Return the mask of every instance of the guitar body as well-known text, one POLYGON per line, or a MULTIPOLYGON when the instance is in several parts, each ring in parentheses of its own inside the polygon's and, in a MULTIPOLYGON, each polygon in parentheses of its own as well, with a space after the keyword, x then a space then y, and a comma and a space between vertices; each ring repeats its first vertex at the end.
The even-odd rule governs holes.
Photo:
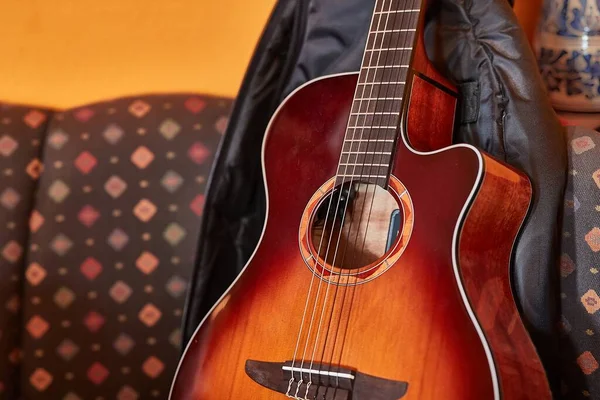
MULTIPOLYGON (((551 399, 544 371, 517 311, 510 287, 510 261, 513 244, 527 213, 532 192, 527 178, 468 145, 449 146, 454 119, 454 97, 446 90, 414 74, 408 112, 396 153, 390 188, 404 190, 399 196, 408 233, 397 240, 401 243, 388 254, 388 266, 356 285, 330 285, 315 276, 303 247, 307 217, 312 203, 323 197, 336 170, 358 74, 345 74, 312 81, 289 96, 272 118, 263 147, 263 163, 268 201, 268 213, 260 243, 243 272, 199 326, 182 359, 170 393, 173 400, 284 399, 291 372, 281 372, 281 366, 294 358, 330 371, 352 371, 374 377, 360 389, 358 377, 353 388, 321 379, 323 389, 319 389, 315 378, 308 398, 367 400, 380 399, 434 400, 551 399), (305 308, 326 316, 318 339, 316 321, 310 334, 305 323, 299 338, 305 308), (311 345, 303 357, 304 342, 311 345)), ((296 392, 293 386, 290 394, 305 399, 305 385, 296 392)))
POLYGON ((262 157, 268 213, 258 247, 236 281, 203 320, 186 348, 171 389, 171 400, 281 400, 287 398, 302 400, 550 400, 551 396, 543 368, 518 314, 510 284, 510 268, 513 245, 530 206, 532 188, 526 176, 467 145, 451 145, 457 99, 451 84, 434 69, 426 56, 422 34, 426 1, 376 1, 361 72, 320 78, 303 85, 286 99, 273 116, 266 133, 262 157))

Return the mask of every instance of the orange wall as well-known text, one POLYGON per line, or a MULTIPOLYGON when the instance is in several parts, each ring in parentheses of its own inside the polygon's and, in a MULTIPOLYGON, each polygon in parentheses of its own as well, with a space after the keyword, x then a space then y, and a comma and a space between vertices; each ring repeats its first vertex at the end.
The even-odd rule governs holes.
MULTIPOLYGON (((125 95, 162 92, 192 91, 232 96, 236 94, 252 51, 275 0, 76 0, 0 0, 0 101, 6 101, 58 107, 70 107, 93 101, 125 95)), ((531 31, 540 0, 516 0, 518 14, 531 31)))
POLYGON ((141 93, 184 91, 195 91, 234 96, 237 90, 254 47, 275 1, 271 0, 41 0, 0 0, 0 100, 58 107, 68 107, 96 100, 141 93))

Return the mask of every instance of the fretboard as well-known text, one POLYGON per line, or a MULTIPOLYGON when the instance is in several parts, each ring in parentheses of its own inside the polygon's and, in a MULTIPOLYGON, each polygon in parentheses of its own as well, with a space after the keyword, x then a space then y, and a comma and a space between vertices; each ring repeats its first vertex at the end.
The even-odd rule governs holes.
POLYGON ((397 140, 403 97, 419 20, 421 0, 377 0, 374 11, 350 116, 338 169, 337 182, 358 181, 376 184, 386 188, 388 181, 397 140))

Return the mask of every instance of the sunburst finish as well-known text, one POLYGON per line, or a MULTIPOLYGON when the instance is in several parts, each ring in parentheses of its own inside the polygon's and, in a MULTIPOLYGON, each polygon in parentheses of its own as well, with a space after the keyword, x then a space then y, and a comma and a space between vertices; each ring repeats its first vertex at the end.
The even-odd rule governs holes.
MULTIPOLYGON (((467 147, 459 147, 429 155, 416 155, 402 143, 397 153, 394 174, 406 187, 414 202, 414 226, 411 238, 401 258, 380 277, 364 285, 338 288, 336 303, 330 288, 329 305, 324 305, 323 291, 317 304, 310 302, 309 308, 326 309, 326 314, 333 316, 328 342, 319 342, 316 360, 351 367, 372 375, 409 382, 406 399, 494 399, 494 378, 504 399, 550 399, 542 367, 518 316, 510 291, 508 263, 514 238, 528 209, 530 190, 527 178, 486 157, 480 160, 476 151, 467 147), (477 193, 464 226, 472 236, 461 235, 457 253, 467 267, 461 274, 468 279, 465 290, 478 293, 476 302, 468 305, 483 323, 485 337, 497 341, 486 343, 492 351, 496 376, 492 374, 485 348, 463 301, 452 262, 454 229, 474 187, 477 193), (486 248, 493 252, 492 257, 477 255, 486 248), (492 218, 502 219, 500 233, 492 218), (478 178, 479 169, 490 165, 482 177, 478 178), (486 293, 486 282, 493 287, 486 293)), ((173 400, 282 399, 286 397, 253 382, 244 371, 245 360, 288 361, 293 356, 312 274, 306 265, 298 246, 299 225, 306 206, 323 183, 334 176, 343 135, 343 122, 349 112, 356 75, 347 75, 320 80, 305 87, 289 99, 274 118, 264 147, 264 162, 269 201, 268 217, 260 244, 244 272, 202 324, 188 347, 174 383, 172 396, 173 400), (314 109, 324 110, 321 121, 314 123, 314 109)))
MULTIPOLYGON (((543 400, 551 398, 543 368, 521 321, 510 289, 510 260, 514 242, 527 213, 532 193, 527 177, 469 146, 451 146, 456 99, 451 86, 432 68, 425 55, 421 37, 415 47, 402 127, 403 134, 393 154, 392 187, 403 187, 410 196, 410 235, 400 235, 397 245, 384 257, 389 264, 377 270, 377 275, 358 284, 335 284, 335 272, 329 280, 319 278, 310 267, 310 246, 306 238, 312 208, 331 186, 325 183, 336 176, 359 75, 353 73, 314 80, 291 95, 276 112, 268 128, 263 149, 263 163, 269 209, 261 241, 244 271, 202 322, 186 350, 173 384, 171 400, 286 399, 285 395, 255 382, 245 370, 248 360, 282 363, 294 359, 296 366, 326 365, 333 370, 340 368, 408 384, 403 400, 543 400), (315 314, 313 328, 306 328, 315 314)), ((368 276, 357 276, 342 283, 354 283, 368 276)), ((332 395, 331 399, 360 399, 332 395)))

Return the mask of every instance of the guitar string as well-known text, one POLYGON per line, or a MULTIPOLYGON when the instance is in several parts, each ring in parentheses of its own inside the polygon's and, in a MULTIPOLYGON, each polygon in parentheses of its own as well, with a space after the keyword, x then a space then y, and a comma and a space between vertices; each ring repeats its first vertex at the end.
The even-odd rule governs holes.
MULTIPOLYGON (((321 357, 322 360, 333 360, 344 309, 347 293, 351 284, 351 276, 361 274, 357 273, 355 274, 345 274, 348 280, 347 284, 343 284, 344 288, 340 288, 342 274, 338 274, 334 296, 332 301, 333 305, 329 314, 327 329, 324 334, 325 340, 322 350, 321 357), (325 357, 325 353, 328 345, 335 312, 336 304, 338 304, 338 292, 343 289, 343 294, 341 299, 338 322, 333 333, 333 343, 331 346, 331 357, 325 357)), ((358 225, 354 239, 355 244, 359 243, 360 229, 367 206, 367 201, 370 196, 372 206, 378 184, 367 184, 367 189, 364 195, 358 219, 358 225), (373 187, 373 196, 371 197, 369 189, 373 187)), ((377 101, 369 122, 369 115, 365 116, 365 120, 364 124, 372 126, 378 125, 385 126, 391 126, 391 124, 375 122, 377 112, 383 111, 377 107, 381 105, 377 101)), ((367 162, 367 157, 364 158, 361 166, 362 170, 361 175, 372 175, 364 172, 365 168, 370 168, 374 165, 382 165, 383 159, 383 155, 379 155, 380 159, 378 163, 374 158, 367 162)), ((403 26, 406 13, 392 13, 393 21, 391 25, 392 29, 403 26)), ((348 253, 355 255, 357 254, 358 246, 354 246, 346 245, 341 257, 340 265, 344 265, 348 253), (350 252, 347 248, 351 248, 350 252)), ((385 81, 384 75, 386 68, 379 65, 374 70, 373 80, 376 81, 380 71, 382 75, 378 80, 385 81)), ((372 142, 372 138, 371 134, 376 130, 371 129, 366 145, 366 151, 370 151, 369 144, 374 144, 377 146, 380 135, 376 134, 375 141, 372 142)), ((388 98, 387 92, 390 87, 386 86, 386 94, 381 96, 381 85, 379 85, 378 93, 374 96, 369 96, 378 100, 388 98)), ((387 52, 384 62, 384 66, 391 65, 389 59, 391 57, 393 61, 396 56, 393 52, 387 52)), ((352 227, 353 220, 348 228, 347 239, 347 243, 351 243, 352 227)), ((377 48, 377 43, 375 42, 370 50, 367 45, 367 50, 383 52, 377 48)), ((368 222, 370 219, 370 211, 365 229, 365 239, 368 232, 368 222)), ((396 47, 397 43, 390 43, 389 48, 396 47)), ((332 363, 327 364, 328 371, 331 371, 332 363)), ((384 10, 382 8, 379 22, 381 22, 384 10)), ((380 47, 383 48, 385 38, 382 38, 382 43, 380 47)), ((336 377, 336 385, 339 386, 339 378, 336 377)), ((372 151, 385 150, 376 148, 372 151)), ((390 168, 392 161, 391 156, 390 159, 390 168)), ((363 249, 362 254, 364 254, 364 242, 363 249)), ((370 112, 367 108, 366 113, 370 112)), ((390 81, 393 79, 386 79, 390 81)))
MULTIPOLYGON (((322 308, 316 337, 314 342, 309 371, 312 371, 319 342, 325 314, 327 308, 329 297, 329 293, 332 283, 328 283, 322 308)), ((385 23, 381 40, 383 46, 385 34, 388 30, 388 25, 390 21, 390 16, 392 9, 393 0, 389 4, 389 9, 385 10, 386 1, 384 0, 381 10, 384 14, 378 14, 378 19, 375 29, 375 35, 373 39, 373 47, 377 48, 378 33, 381 29, 382 15, 385 15, 385 23)), ((372 93, 374 88, 381 57, 381 50, 378 54, 374 70, 373 78, 367 103, 367 113, 370 108, 371 99, 378 98, 382 86, 378 84, 377 94, 372 93)), ((333 257, 332 266, 336 266, 336 261, 338 256, 341 239, 344 234, 344 226, 346 223, 346 213, 350 202, 347 201, 343 212, 341 225, 336 243, 333 257)), ((352 185, 356 175, 356 170, 358 163, 359 152, 358 150, 356 157, 355 163, 353 163, 353 170, 350 176, 350 185, 352 185)), ((365 90, 363 87, 361 98, 359 102, 358 115, 356 116, 354 126, 359 126, 361 108, 365 90)), ((359 143, 359 149, 360 151, 360 145, 364 140, 365 126, 368 126, 365 117, 361 129, 361 140, 359 143)), ((333 304, 332 313, 335 308, 335 300, 339 287, 339 280, 342 275, 342 271, 338 275, 338 282, 334 285, 336 286, 333 304)), ((367 128, 368 135, 367 146, 371 140, 371 134, 378 131, 372 127, 375 124, 370 124, 371 128, 367 128)), ((366 164, 366 153, 362 163, 359 179, 358 178, 359 186, 364 173, 364 167, 366 164)), ((309 372, 309 382, 307 386, 305 397, 307 397, 309 388, 312 383, 312 372, 309 372)), ((369 82, 369 74, 371 69, 365 68, 365 82, 369 82)), ((351 218, 348 230, 348 238, 350 237, 351 229, 354 219, 351 218)), ((366 67, 371 67, 371 63, 373 59, 372 51, 368 63, 366 67)), ((365 200, 368 195, 368 191, 369 185, 367 185, 367 194, 365 194, 365 200)), ((374 17, 370 29, 374 26, 374 17)), ((330 323, 329 322, 327 332, 329 332, 330 323)), ((327 340, 327 333, 325 339, 325 347, 327 340)), ((352 109, 351 111, 350 120, 352 120, 352 109)), ((329 257, 327 253, 325 260, 329 257)), ((344 253, 347 248, 345 246, 344 253)))
MULTIPOLYGON (((320 338, 325 311, 327 307, 331 282, 328 282, 323 304, 320 315, 317 333, 314 342, 309 371, 311 371, 309 377, 305 398, 308 396, 309 387, 312 382, 312 367, 314 363, 317 348, 320 338)), ((336 243, 332 265, 332 275, 334 274, 333 270, 339 249, 340 240, 347 220, 347 211, 350 201, 346 201, 342 215, 338 238, 336 243)), ((349 183, 342 179, 343 185, 348 184, 350 192, 353 187, 356 174, 356 169, 361 151, 357 151, 356 154, 349 183)), ((358 122, 360 118, 355 118, 353 125, 353 138, 360 129, 360 140, 358 141, 357 150, 360 150, 360 144, 363 141, 365 129, 364 125, 359 127, 358 122)), ((371 101, 373 97, 373 85, 371 85, 369 99, 367 102, 367 110, 369 109, 371 101)), ((358 102, 359 113, 362 107, 365 89, 363 88, 361 97, 358 102)), ((350 161, 353 146, 355 142, 351 140, 347 160, 350 161)), ((383 29, 387 31, 387 27, 389 20, 389 14, 386 14, 386 21, 383 29)), ((347 162, 345 168, 344 178, 348 177, 347 171, 349 162, 347 162)), ((368 70, 365 70, 365 83, 369 80, 368 70)), ((370 54, 368 58, 369 65, 371 64, 374 54, 370 54)), ((378 64, 382 53, 378 53, 376 63, 378 64)), ((381 17, 377 22, 377 30, 381 23, 381 17)), ((324 257, 326 261, 329 257, 329 250, 324 257)), ((376 32, 374 40, 376 44, 378 34, 376 32)), ((331 231, 330 242, 335 232, 331 231)), ((371 27, 375 19, 375 14, 374 12, 371 27)), ((367 58, 363 56, 363 63, 367 58)), ((354 100, 351 109, 355 106, 354 100)), ((390 0, 390 7, 393 1, 394 0, 390 0)), ((352 119, 350 115, 349 125, 352 119)))
MULTIPOLYGON (((317 295, 313 308, 310 326, 312 327, 320 296, 320 290, 321 284, 324 280, 324 275, 335 229, 335 219, 329 236, 327 248, 323 259, 323 263, 317 295)), ((309 371, 309 380, 306 387, 305 398, 307 398, 312 382, 312 367, 314 363, 314 359, 315 349, 319 339, 323 314, 322 310, 319 320, 319 324, 313 348, 313 356, 311 359, 309 371)), ((303 382, 303 377, 302 372, 306 356, 306 351, 311 338, 311 328, 308 333, 301 365, 301 371, 300 380, 297 386, 295 397, 298 398, 298 392, 303 382)), ((350 160, 355 140, 354 141, 358 129, 354 126, 352 134, 352 139, 350 143, 350 148, 347 154, 347 160, 350 160)), ((347 183, 344 178, 348 178, 348 166, 349 162, 347 162, 344 168, 344 173, 342 176, 341 185, 342 189, 347 183)), ((340 232, 342 232, 344 224, 346 220, 346 214, 348 202, 346 202, 343 213, 341 215, 341 224, 340 232)), ((326 307, 328 295, 331 284, 328 281, 325 296, 323 302, 323 311, 326 307)), ((352 188, 354 178, 353 177, 356 170, 356 165, 354 165, 352 174, 350 176, 350 181, 347 187, 352 188)), ((340 162, 338 165, 338 175, 344 153, 343 148, 340 157, 340 162)), ((357 86, 351 108, 355 106, 356 95, 358 91, 358 84, 357 86)), ((353 118, 349 118, 345 138, 348 137, 348 128, 352 119, 353 118)), ((364 129, 362 126, 360 132, 361 138, 363 137, 364 129)), ((376 16, 374 12, 371 22, 371 27, 376 16)), ((359 110, 362 105, 363 99, 359 99, 359 110)), ((334 214, 334 219, 338 214, 338 208, 336 205, 336 211, 334 214)), ((363 63, 365 62, 366 56, 366 51, 363 55, 363 63)), ((373 55, 369 54, 369 63, 371 62, 373 55)), ((338 206, 340 205, 341 195, 338 201, 338 206)), ((355 159, 358 161, 358 151, 355 159)), ((385 27, 387 30, 387 20, 385 27)), ((360 150, 360 144, 357 146, 360 150)), ((343 143, 347 143, 345 139, 343 143)), ((337 253, 337 245, 335 250, 337 253)), ((362 143, 359 140, 357 143, 362 143)), ((316 254, 321 255, 320 252, 316 254)))
MULTIPOLYGON (((348 330, 350 325, 351 312, 354 301, 356 290, 356 283, 360 277, 356 274, 348 277, 348 283, 345 288, 340 308, 339 315, 334 333, 329 360, 333 367, 335 354, 339 339, 341 341, 337 366, 337 371, 341 371, 341 363, 348 330), (349 305, 346 299, 348 291, 351 291, 349 305), (344 318, 344 312, 347 305, 349 310, 346 312, 346 318, 344 318), (345 322, 345 329, 341 327, 343 322, 345 322), (351 282, 353 276, 356 282, 351 282), (344 332, 340 335, 342 328, 344 332)), ((379 125, 386 126, 397 126, 400 122, 400 113, 402 108, 398 107, 399 115, 389 114, 378 114, 376 113, 384 111, 391 112, 395 110, 391 107, 386 107, 386 103, 380 104, 378 102, 377 106, 383 106, 383 110, 379 107, 374 110, 375 115, 387 115, 387 117, 382 117, 379 125)), ((375 191, 372 196, 367 219, 367 225, 365 230, 361 248, 359 254, 364 254, 365 245, 369 232, 369 225, 375 201, 375 191)), ((414 26, 414 14, 404 12, 399 21, 394 24, 394 28, 409 27, 414 26), (408 24, 405 18, 408 13, 408 24)), ((403 65, 408 65, 412 54, 404 52, 400 53, 400 60, 396 60, 397 56, 396 51, 392 51, 392 63, 386 62, 386 65, 398 64, 403 65)), ((408 74, 408 68, 406 72, 401 68, 397 67, 395 77, 387 79, 382 76, 382 79, 396 82, 405 81, 408 74)), ((408 34, 404 38, 399 34, 396 44, 387 48, 399 48, 401 40, 404 40, 403 49, 407 49, 408 44, 415 39, 408 34)), ((396 96, 396 94, 389 95, 390 90, 394 93, 403 86, 391 85, 385 87, 384 99, 396 96)), ((352 247, 354 254, 359 250, 359 237, 362 232, 358 231, 355 237, 355 243, 352 247)), ((408 9, 412 10, 418 7, 413 3, 409 5, 404 5, 404 10, 408 9)), ((391 176, 391 168, 394 163, 394 158, 390 158, 390 166, 389 173, 391 176)), ((336 377, 336 388, 339 387, 339 377, 336 377)), ((383 157, 381 154, 378 164, 381 164, 383 157)), ((331 324, 333 320, 333 315, 330 319, 331 324)), ((396 129, 396 138, 398 132, 396 129)))
MULTIPOLYGON (((341 368, 341 362, 343 358, 343 354, 345 349, 345 343, 349 327, 349 322, 348 320, 344 330, 342 341, 340 348, 340 353, 338 363, 338 372, 341 368)), ((403 65, 410 64, 414 51, 412 48, 411 51, 403 52, 401 56, 401 62, 403 65)), ((414 26, 418 25, 418 21, 423 11, 415 13, 410 13, 409 22, 407 26, 414 26)), ((354 305, 355 299, 356 285, 351 285, 352 295, 349 304, 349 310, 347 311, 348 319, 349 320, 354 305)), ((411 43, 413 48, 419 38, 419 33, 415 31, 413 38, 405 38, 405 43, 401 46, 405 48, 411 43)), ((421 0, 408 0, 411 2, 410 9, 421 9, 422 4, 421 0)), ((402 70, 398 68, 398 77, 402 77, 402 70)), ((366 237, 366 234, 365 236, 362 247, 364 252, 366 237)), ((405 78, 408 78, 410 72, 407 68, 405 78)), ((401 123, 401 113, 398 117, 398 123, 401 123)), ((403 134, 399 129, 398 134, 399 135, 403 134)), ((404 104, 404 100, 402 100, 402 107, 404 104)), ((403 107, 398 111, 402 112, 403 107)), ((373 201, 370 206, 373 207, 373 201)), ((405 89, 402 93, 406 93, 405 89)), ((337 335, 335 339, 337 341, 337 335)), ((346 304, 344 303, 342 307, 346 304)))
MULTIPOLYGON (((326 358, 325 353, 327 346, 327 341, 329 338, 326 333, 326 339, 321 357, 323 360, 328 359, 332 362, 328 363, 328 368, 334 365, 334 358, 341 325, 343 321, 344 310, 346 303, 346 295, 350 289, 352 294, 350 301, 354 300, 355 286, 351 281, 352 277, 355 276, 355 284, 358 279, 358 273, 348 275, 348 282, 344 287, 344 293, 341 302, 337 324, 333 333, 333 343, 331 346, 331 356, 326 358)), ((356 254, 364 254, 365 245, 374 204, 375 202, 375 192, 377 185, 373 184, 374 189, 368 213, 366 225, 362 242, 362 248, 358 252, 360 239, 361 231, 357 229, 355 237, 354 245, 346 247, 342 257, 341 265, 343 265, 346 258, 348 247, 351 247, 351 253, 356 254)), ((377 114, 382 116, 379 123, 374 122, 369 125, 393 126, 399 124, 400 120, 400 115, 390 114, 386 117, 378 112, 388 112, 385 108, 390 108, 389 113, 395 110, 391 107, 386 107, 385 102, 383 104, 383 111, 381 108, 382 104, 378 102, 373 112, 373 122, 377 114), (388 121, 383 122, 384 118, 388 121)), ((414 26, 410 21, 414 19, 409 15, 407 20, 407 15, 412 13, 395 13, 394 18, 393 29, 400 28, 406 26, 414 26)), ((382 97, 378 95, 379 100, 394 97, 396 94, 390 95, 389 91, 395 92, 401 87, 397 85, 386 85, 385 92, 382 97)), ((408 34, 403 40, 399 34, 397 41, 393 45, 390 40, 389 48, 396 48, 400 47, 400 42, 404 40, 403 49, 412 40, 408 34)), ((399 82, 402 78, 402 68, 396 68, 397 72, 396 76, 393 80, 390 73, 390 79, 384 78, 385 69, 383 69, 381 80, 399 82)), ((335 301, 339 287, 340 277, 338 277, 336 292, 334 296, 334 305, 331 310, 327 332, 329 332, 335 310, 335 301)), ((396 62, 397 55, 394 51, 390 51, 386 56, 385 66, 390 65, 396 62), (391 55, 391 62, 388 60, 391 55)), ((379 161, 377 162, 373 159, 370 164, 366 164, 366 157, 363 163, 363 167, 369 165, 381 165, 383 162, 383 155, 379 155, 379 161)), ((362 220, 366 209, 365 204, 370 192, 367 191, 359 219, 359 224, 362 220)), ((406 58, 406 52, 400 53, 400 65, 407 65, 406 58)), ((391 168, 395 160, 390 155, 389 170, 389 175, 391 175, 391 168)), ((403 9, 414 9, 414 4, 407 6, 406 4, 403 9)), ((342 337, 341 349, 344 346, 346 335, 342 337)), ((336 388, 339 387, 339 377, 336 377, 336 388)), ((337 373, 342 369, 338 362, 337 373)), ((347 319, 350 319, 350 309, 347 313, 347 319)), ((350 232, 348 232, 348 242, 350 242, 350 232)), ((380 143, 375 140, 375 144, 380 143)), ((374 51, 383 51, 379 49, 374 51)), ((408 57, 410 60, 410 51, 408 57)), ((401 108, 397 111, 401 112, 401 108)), ((349 324, 348 320, 345 324, 349 324)), ((376 68, 375 77, 377 73, 376 68)))
MULTIPOLYGON (((387 126, 392 126, 392 124, 397 126, 395 134, 398 139, 399 131, 400 127, 402 107, 401 107, 397 116, 391 114, 384 118, 389 119, 385 122, 381 122, 387 126), (394 118, 397 118, 396 122, 393 122, 394 118)), ((367 229, 362 241, 362 251, 364 251, 368 234, 368 226, 370 222, 374 204, 374 193, 370 203, 369 214, 367 221, 367 229)), ((401 81, 406 82, 408 76, 410 71, 407 67, 405 71, 400 68, 396 68, 397 74, 394 81, 398 82, 401 81)), ((400 60, 400 65, 409 65, 413 53, 410 51, 401 53, 400 60)), ((410 44, 414 44, 414 40, 416 39, 416 35, 411 38, 408 34, 403 40, 404 41, 401 46, 405 48, 410 44)), ((420 0, 410 0, 406 0, 412 2, 409 9, 415 9, 419 7, 420 0)), ((419 21, 415 21, 415 17, 411 15, 408 26, 413 26, 419 21)), ((402 87, 403 98, 405 92, 406 84, 398 85, 392 90, 396 90, 402 87)), ((392 174, 391 168, 396 161, 393 157, 390 162, 390 169, 389 174, 392 174)), ((392 85, 386 85, 386 93, 383 98, 389 97, 387 93, 392 85)), ((358 281, 358 275, 354 273, 353 277, 358 281)), ((400 37, 396 45, 396 46, 400 46, 400 37)), ((402 99, 401 106, 405 105, 402 99)), ((352 285, 353 290, 357 285, 352 285)), ((392 157, 396 156, 395 151, 392 157)), ((381 163, 381 158, 378 163, 381 163)))
MULTIPOLYGON (((323 313, 326 307, 328 294, 326 292, 326 296, 324 302, 324 308, 323 308, 320 320, 318 334, 317 332, 317 337, 315 342, 315 346, 318 344, 319 336, 321 328, 323 313)), ((309 379, 309 384, 308 382, 305 398, 308 394, 308 390, 310 386, 309 386, 312 381, 312 365, 314 361, 314 352, 313 350, 313 355, 311 363, 310 373, 311 375, 309 379)), ((303 362, 300 369, 301 369, 300 374, 300 384, 299 384, 297 389, 301 388, 300 387, 302 382, 301 382, 303 377, 302 374, 303 365, 305 356, 305 353, 303 356, 303 362)), ((334 261, 333 265, 335 265, 335 261, 337 258, 337 254, 339 243, 340 237, 338 237, 338 243, 336 246, 336 253, 334 256, 334 261)), ((331 241, 331 236, 330 236, 327 253, 325 257, 325 261, 328 257, 328 254, 331 241)), ((343 234, 343 229, 344 219, 342 216, 342 230, 340 231, 340 235, 343 234)), ((318 292, 314 308, 318 304, 319 292, 318 292)), ((309 328, 309 333, 307 336, 307 341, 310 340, 310 330, 309 328)), ((351 177, 351 183, 353 182, 352 181, 355 176, 354 172, 351 177)), ((290 384, 293 380, 293 376, 294 371, 292 368, 292 379, 290 380, 290 384)), ((311 319, 311 326, 312 324, 312 319, 314 319, 314 309, 313 311, 313 316, 311 319)), ((363 166, 366 165, 366 158, 363 162, 363 166)), ((373 200, 371 204, 371 210, 373 205, 373 204, 373 200)), ((373 199, 375 195, 375 191, 373 194, 373 199)), ((336 205, 336 215, 337 213, 337 208, 338 208, 336 205)), ((329 291, 329 287, 328 285, 327 292, 329 291)), ((324 273, 324 269, 322 269, 323 272, 322 277, 324 273)), ((297 398, 297 394, 298 390, 296 392, 296 396, 297 398)), ((367 81, 368 79, 368 73, 367 75, 367 81)), ((386 90, 389 89, 386 86, 386 90)), ((362 128, 362 131, 364 131, 364 128, 362 128)), ((347 165, 346 167, 346 173, 347 171, 347 165)), ((345 211, 343 215, 344 217, 345 215, 345 211)), ((356 164, 354 169, 355 170, 356 168, 356 164)), ((378 25, 379 23, 381 21, 378 21, 378 25)), ((373 87, 372 89, 371 87, 371 93, 372 91, 373 87)), ((361 102, 362 104, 362 98, 361 100, 360 104, 361 102)), ((339 200, 338 202, 338 206, 339 206, 339 200)), ((346 208, 347 206, 349 204, 346 204, 346 208)), ((387 26, 387 22, 386 20, 386 24, 387 26)), ((363 93, 364 95, 364 91, 363 89, 363 93)), ((357 159, 358 161, 358 157, 357 155, 357 159)), ((337 292, 337 288, 336 286, 336 290, 337 292)), ((306 312, 306 308, 305 306, 305 310, 306 312)), ((294 360, 295 362, 295 358, 294 356, 294 360)), ((371 55, 370 60, 372 57, 371 55)), ((325 266, 322 267, 325 268, 325 266)), ((376 36, 377 38, 377 33, 376 36)), ((376 43, 376 38, 375 41, 376 43)), ((376 72, 375 75, 376 77, 376 72)), ((331 201, 330 204, 331 206, 331 201)), ((364 247, 364 242, 363 245, 364 247)))
MULTIPOLYGON (((290 369, 291 377, 289 381, 286 396, 292 398, 297 398, 298 389, 300 388, 300 384, 297 385, 296 395, 292 396, 290 391, 295 380, 295 366, 297 354, 298 351, 309 303, 315 276, 316 270, 311 273, 311 279, 301 322, 290 369)), ((323 233, 321 236, 317 252, 317 257, 315 257, 315 270, 319 265, 318 255, 320 254, 326 230, 330 212, 334 197, 332 193, 329 199, 329 201, 323 227, 323 233)), ((303 361, 300 367, 300 377, 299 382, 302 381, 303 371, 302 373, 303 361)), ((307 341, 310 337, 310 333, 312 328, 312 316, 311 318, 311 326, 309 327, 309 331, 307 335, 307 341)), ((334 217, 337 212, 340 201, 338 200, 334 217)), ((318 294, 315 300, 315 305, 318 300, 318 294)), ((321 279, 318 286, 320 290, 321 279)), ((333 225, 335 222, 335 218, 332 223, 333 225)), ((336 174, 336 181, 337 179, 337 172, 336 174)), ((334 189, 335 187, 335 180, 334 182, 334 189)), ((304 351, 305 354, 306 349, 304 351)))
MULTIPOLYGON (((334 369, 337 373, 341 372, 341 358, 342 354, 338 348, 338 342, 341 341, 340 345, 339 349, 344 349, 346 335, 341 334, 347 332, 343 330, 343 323, 347 327, 350 322, 351 315, 350 310, 346 311, 348 300, 347 301, 349 291, 351 295, 349 301, 353 301, 355 290, 355 284, 361 273, 357 273, 347 274, 347 280, 341 289, 338 282, 337 290, 343 290, 343 294, 339 302, 339 310, 335 309, 337 301, 334 302, 329 319, 329 325, 334 325, 331 335, 326 337, 326 341, 323 346, 322 359, 330 361, 327 364, 329 370, 334 369), (337 364, 334 361, 337 350, 339 352, 340 358, 337 364), (330 349, 329 356, 325 355, 328 344, 330 349), (337 313, 337 319, 333 319, 337 313), (329 345, 330 340, 333 342, 329 345)), ((378 189, 378 185, 374 183, 367 186, 373 188, 372 196, 369 190, 366 191, 359 218, 360 223, 364 222, 365 212, 368 210, 366 221, 366 225, 364 229, 357 229, 353 239, 350 238, 350 231, 348 234, 348 242, 352 241, 355 243, 347 246, 351 250, 343 253, 340 265, 344 265, 346 257, 350 255, 350 259, 365 258, 360 256, 364 254, 366 239, 369 233, 372 210, 375 203, 376 190, 378 189), (362 248, 358 245, 363 234, 362 248), (368 207, 368 199, 371 198, 370 207, 368 207)), ((382 165, 382 161, 383 155, 379 155, 380 162, 373 158, 370 165, 366 161, 362 164, 368 168, 374 164, 377 165, 382 165)), ((377 96, 380 98, 391 98, 387 93, 390 89, 393 93, 397 88, 394 86, 390 87, 386 87, 386 94, 377 96)), ((340 379, 338 375, 335 378, 335 387, 333 395, 335 397, 340 386, 340 379)), ((383 112, 377 103, 371 119, 375 121, 378 112, 383 112)), ((392 123, 377 122, 370 125, 392 126, 392 123)), ((391 167, 394 159, 390 157, 388 171, 391 171, 391 167)), ((401 21, 399 26, 395 20, 394 27, 403 26, 401 21)), ((391 52, 392 61, 396 57, 395 53, 391 52)), ((392 65, 387 60, 385 65, 392 65)), ((389 81, 398 81, 393 79, 385 79, 389 81)), ((376 145, 379 143, 377 139, 374 143, 376 145)), ((384 103, 384 110, 387 108, 384 103)), ((383 81, 383 76, 379 79, 383 81)), ((388 137, 384 133, 383 137, 388 137)), ((404 20, 400 17, 400 21, 404 20)), ((377 70, 383 74, 384 72, 377 70)), ((383 121, 382 117, 379 121, 383 121)))
MULTIPOLYGON (((320 266, 320 257, 323 241, 326 234, 327 222, 329 218, 333 197, 332 193, 328 206, 322 234, 320 240, 319 246, 315 260, 315 269, 321 268, 321 274, 312 312, 303 352, 302 359, 299 370, 300 372, 298 383, 294 395, 291 394, 292 385, 294 382, 295 376, 294 376, 297 353, 301 339, 303 327, 305 323, 306 313, 310 300, 310 294, 313 284, 316 270, 312 273, 311 282, 303 315, 300 329, 292 362, 291 375, 286 394, 287 397, 298 398, 298 392, 303 382, 303 371, 306 354, 311 335, 316 308, 320 297, 320 293, 325 271, 325 266, 331 243, 331 241, 334 230, 333 228, 328 240, 327 250, 323 260, 324 265, 320 266)), ((335 219, 337 215, 341 201, 341 192, 336 203, 336 208, 333 217, 332 226, 335 227, 335 219)), ((335 179, 334 186, 339 175, 339 169, 344 152, 341 152, 335 179)), ((353 129, 350 152, 352 151, 352 147, 357 129, 353 129)), ((350 125, 350 119, 346 128, 344 140, 344 144, 348 135, 348 129, 350 125)), ((343 176, 347 175, 348 165, 346 164, 343 176)), ((366 52, 363 56, 363 63, 366 56, 366 52)), ((309 378, 312 381, 312 372, 309 378)))

